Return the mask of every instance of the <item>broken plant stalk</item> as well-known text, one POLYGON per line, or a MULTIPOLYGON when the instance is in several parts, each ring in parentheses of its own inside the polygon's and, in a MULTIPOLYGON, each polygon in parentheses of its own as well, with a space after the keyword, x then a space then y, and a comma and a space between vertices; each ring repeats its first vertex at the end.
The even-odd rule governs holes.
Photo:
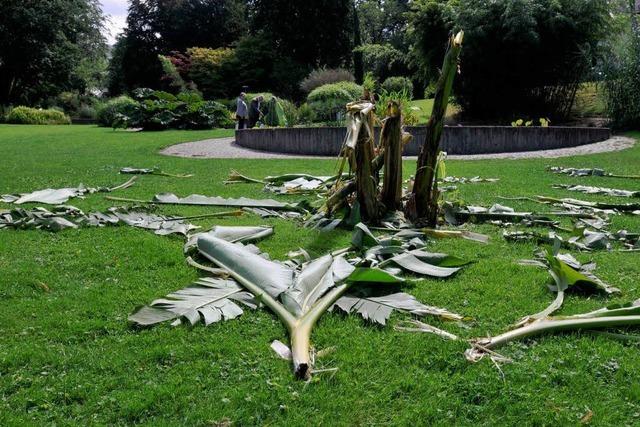
POLYGON ((438 193, 436 171, 440 148, 440 142, 444 127, 444 120, 456 73, 458 69, 458 60, 462 47, 464 34, 461 30, 456 36, 452 37, 445 57, 441 74, 436 86, 435 98, 431 117, 428 122, 425 140, 421 148, 418 159, 416 175, 412 193, 407 206, 407 213, 411 219, 424 221, 427 226, 433 228, 437 225, 439 191, 438 193))
POLYGON ((384 173, 381 200, 388 211, 395 211, 402 208, 402 152, 403 148, 402 139, 402 124, 400 108, 398 102, 390 101, 387 107, 387 115, 381 133, 381 145, 384 150, 384 173))

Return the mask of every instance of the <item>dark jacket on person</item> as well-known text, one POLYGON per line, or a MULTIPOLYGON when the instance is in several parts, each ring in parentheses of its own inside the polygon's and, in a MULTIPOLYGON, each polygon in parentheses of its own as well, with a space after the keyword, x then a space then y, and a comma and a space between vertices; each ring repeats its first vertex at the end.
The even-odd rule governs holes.
POLYGON ((249 128, 253 128, 260 119, 262 114, 261 107, 261 102, 257 99, 253 99, 250 103, 248 115, 248 124, 249 128))

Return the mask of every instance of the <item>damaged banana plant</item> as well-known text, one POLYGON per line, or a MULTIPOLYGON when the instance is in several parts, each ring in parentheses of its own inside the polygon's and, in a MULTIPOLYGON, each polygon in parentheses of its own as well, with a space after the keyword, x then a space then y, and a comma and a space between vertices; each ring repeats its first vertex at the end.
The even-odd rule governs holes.
POLYGON ((410 220, 422 227, 435 228, 437 224, 439 195, 437 184, 439 176, 437 169, 443 158, 440 151, 440 143, 444 126, 444 117, 450 97, 455 76, 458 69, 458 58, 462 47, 463 33, 461 32, 450 39, 441 75, 436 86, 436 95, 431 118, 427 127, 426 137, 419 156, 415 181, 411 190, 407 191, 403 188, 402 154, 404 147, 412 138, 402 130, 402 110, 397 102, 391 100, 386 106, 386 117, 382 122, 379 142, 376 147, 374 134, 375 105, 367 100, 347 104, 347 131, 341 152, 341 161, 338 171, 338 179, 327 196, 326 203, 319 211, 326 219, 342 209, 357 211, 357 217, 370 224, 379 224, 383 218, 398 211, 404 212, 410 220), (341 174, 347 165, 350 171, 349 178, 343 179, 341 174))
POLYGON ((170 320, 179 321, 186 318, 191 324, 202 322, 206 325, 222 320, 233 319, 242 313, 241 306, 252 308, 263 304, 278 317, 289 333, 294 372, 297 378, 308 379, 313 371, 310 353, 312 328, 324 313, 331 310, 340 310, 346 313, 358 313, 364 318, 384 325, 394 310, 420 316, 433 315, 446 320, 461 321, 464 317, 443 309, 422 304, 411 295, 395 290, 406 281, 397 275, 402 271, 392 265, 415 273, 445 278, 456 273, 464 261, 441 254, 422 253, 415 251, 416 246, 423 244, 414 236, 383 241, 376 239, 363 224, 355 231, 353 247, 301 263, 271 261, 254 246, 241 244, 237 236, 265 236, 264 231, 231 230, 235 227, 200 234, 197 238, 198 253, 218 267, 222 277, 202 279, 184 289, 139 309, 129 317, 138 326, 148 326, 170 320), (388 262, 379 262, 378 256, 390 256, 388 262), (367 257, 357 256, 368 252, 367 257), (347 258, 350 252, 354 258, 347 258), (385 244, 389 251, 382 249, 385 244), (392 242, 400 246, 392 247, 392 242))

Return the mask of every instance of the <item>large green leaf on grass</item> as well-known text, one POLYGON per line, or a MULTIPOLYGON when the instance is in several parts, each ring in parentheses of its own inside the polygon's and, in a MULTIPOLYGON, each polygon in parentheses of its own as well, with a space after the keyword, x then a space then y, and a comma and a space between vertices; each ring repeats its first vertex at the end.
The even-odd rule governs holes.
POLYGON ((294 284, 294 270, 276 262, 267 260, 261 256, 248 250, 243 245, 231 243, 208 234, 203 234, 198 239, 197 245, 201 254, 218 266, 228 271, 238 281, 252 284, 257 288, 261 289, 275 299, 294 284))
POLYGON ((139 308, 129 316, 129 321, 138 326, 151 326, 165 321, 185 319, 192 325, 202 323, 206 326, 224 320, 231 320, 241 315, 243 311, 240 305, 255 309, 257 304, 252 295, 239 286, 236 282, 230 280, 207 278, 202 278, 184 289, 171 293, 164 298, 153 301, 150 305, 139 308))
POLYGON ((296 316, 300 317, 308 312, 313 306, 327 291, 346 279, 354 272, 355 268, 340 257, 335 258, 330 255, 326 255, 315 260, 304 266, 302 270, 296 275, 295 284, 281 295, 281 299, 285 307, 289 311, 296 316))

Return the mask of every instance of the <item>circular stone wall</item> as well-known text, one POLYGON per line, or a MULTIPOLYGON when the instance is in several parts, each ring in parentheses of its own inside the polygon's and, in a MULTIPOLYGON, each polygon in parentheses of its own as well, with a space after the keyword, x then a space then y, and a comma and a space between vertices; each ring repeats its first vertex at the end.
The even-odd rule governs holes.
MULTIPOLYGON (((487 154, 546 150, 573 147, 607 140, 612 136, 609 128, 571 127, 517 127, 495 126, 446 126, 441 144, 442 150, 453 155, 487 154)), ((306 127, 304 128, 268 128, 237 130, 235 134, 237 144, 242 147, 269 152, 306 155, 329 156, 337 156, 342 145, 347 130, 343 127, 306 127)), ((404 155, 411 156, 417 155, 425 137, 426 127, 406 127, 405 129, 414 136, 413 141, 405 147, 404 155)))

